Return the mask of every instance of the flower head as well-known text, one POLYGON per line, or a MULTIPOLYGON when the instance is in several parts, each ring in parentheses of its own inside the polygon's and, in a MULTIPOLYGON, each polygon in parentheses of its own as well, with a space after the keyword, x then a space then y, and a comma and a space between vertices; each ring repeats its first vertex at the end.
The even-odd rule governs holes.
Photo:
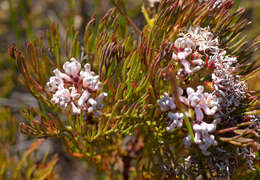
POLYGON ((81 68, 81 64, 75 59, 71 57, 70 61, 65 62, 63 66, 65 73, 62 72, 57 69, 53 70, 55 76, 50 77, 49 81, 46 85, 49 92, 53 93, 53 96, 51 100, 52 103, 57 104, 63 109, 66 109, 67 105, 71 105, 72 111, 75 114, 79 114, 82 112, 88 112, 100 117, 101 113, 100 111, 104 106, 102 102, 104 98, 108 94, 101 92, 97 98, 92 97, 94 93, 102 89, 102 85, 99 80, 99 76, 94 73, 91 69, 90 64, 85 64, 83 71, 81 68))
POLYGON ((177 60, 179 60, 184 69, 180 69, 178 74, 182 74, 183 73, 188 75, 192 75, 193 73, 197 72, 202 69, 205 65, 206 64, 205 59, 209 58, 210 56, 219 50, 218 45, 218 39, 213 37, 215 36, 209 31, 209 28, 193 27, 191 27, 188 31, 187 33, 181 33, 179 38, 175 40, 174 45, 177 51, 172 53, 172 59, 177 60), (204 57, 204 60, 201 58, 204 57))
POLYGON ((53 96, 51 100, 52 103, 57 104, 63 109, 65 109, 67 106, 71 101, 71 95, 68 89, 62 87, 58 89, 53 96))
POLYGON ((211 93, 208 93, 204 92, 204 87, 202 86, 198 86, 196 91, 192 88, 190 87, 186 89, 187 94, 188 96, 187 98, 182 96, 180 97, 180 101, 192 108, 194 108, 196 115, 196 120, 200 122, 202 121, 204 117, 203 112, 207 115, 211 116, 215 114, 219 107, 219 102, 220 104, 221 99, 216 97, 216 96, 211 93))
POLYGON ((170 110, 174 110, 176 107, 175 103, 173 102, 173 98, 171 97, 169 97, 168 93, 165 92, 162 97, 161 99, 157 100, 157 102, 159 105, 161 109, 161 111, 165 112, 170 110))

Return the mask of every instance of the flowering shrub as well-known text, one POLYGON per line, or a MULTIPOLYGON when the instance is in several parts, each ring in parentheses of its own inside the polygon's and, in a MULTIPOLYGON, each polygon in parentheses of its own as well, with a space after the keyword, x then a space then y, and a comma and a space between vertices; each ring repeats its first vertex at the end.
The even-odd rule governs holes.
POLYGON ((24 110, 25 121, 20 124, 21 132, 39 137, 52 137, 62 139, 67 150, 73 156, 90 160, 106 172, 111 179, 118 178, 128 179, 137 177, 149 179, 176 178, 185 179, 204 178, 217 178, 256 177, 259 172, 259 101, 258 92, 247 88, 247 81, 259 75, 259 68, 254 64, 260 59, 256 57, 259 44, 259 38, 252 43, 246 42, 242 32, 249 23, 243 16, 245 11, 241 8, 235 11, 232 8, 234 4, 231 0, 216 1, 172 0, 163 0, 148 7, 141 8, 147 23, 141 31, 128 16, 123 1, 113 1, 116 8, 112 9, 98 22, 94 16, 87 25, 83 39, 78 39, 78 33, 71 28, 67 32, 66 37, 63 41, 56 24, 45 34, 48 41, 48 51, 42 37, 20 49, 13 45, 9 49, 9 53, 16 61, 24 84, 40 103, 40 110, 33 108, 24 110))

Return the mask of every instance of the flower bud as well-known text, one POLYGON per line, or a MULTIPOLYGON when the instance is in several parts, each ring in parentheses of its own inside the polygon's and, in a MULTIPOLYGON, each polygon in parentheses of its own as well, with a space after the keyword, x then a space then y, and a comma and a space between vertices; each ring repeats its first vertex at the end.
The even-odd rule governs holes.
POLYGON ((64 68, 65 73, 74 78, 78 78, 80 70, 81 70, 81 65, 75 58, 71 58, 69 62, 68 60, 63 66, 63 70, 64 68))

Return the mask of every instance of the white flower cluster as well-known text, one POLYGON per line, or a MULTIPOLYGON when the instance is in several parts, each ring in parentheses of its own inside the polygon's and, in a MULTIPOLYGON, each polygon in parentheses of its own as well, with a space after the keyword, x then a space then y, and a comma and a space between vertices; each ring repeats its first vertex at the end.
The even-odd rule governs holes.
POLYGON ((222 103, 224 107, 229 107, 233 105, 238 106, 245 97, 247 88, 245 82, 241 81, 239 76, 231 74, 236 71, 236 67, 232 66, 237 62, 237 58, 226 55, 226 51, 219 48, 218 39, 210 32, 209 28, 191 27, 187 33, 181 33, 179 38, 174 43, 177 53, 173 52, 172 57, 175 60, 179 60, 185 69, 179 69, 178 76, 183 77, 186 75, 191 75, 196 72, 203 68, 205 65, 209 68, 215 69, 212 76, 213 83, 215 90, 214 94, 218 95, 224 99, 222 103), (201 60, 203 56, 205 60, 201 60))
MULTIPOLYGON (((198 86, 196 92, 193 88, 189 87, 186 90, 187 95, 188 97, 187 98, 182 96, 179 97, 180 101, 182 102, 189 107, 194 108, 196 115, 196 121, 200 122, 203 121, 204 116, 203 113, 203 111, 206 115, 210 116, 214 115, 219 108, 219 104, 221 101, 221 99, 216 97, 216 96, 211 93, 204 92, 204 87, 202 86, 198 86)), ((179 90, 181 96, 183 93, 183 91, 180 87, 179 90)))
MULTIPOLYGON (((207 149, 211 146, 215 146, 217 145, 217 141, 215 140, 215 136, 212 134, 208 134, 210 133, 214 133, 216 129, 216 122, 209 124, 205 122, 201 122, 203 123, 197 123, 193 124, 194 137, 194 141, 199 147, 204 155, 210 155, 210 153, 207 149)), ((190 135, 188 135, 184 140, 185 147, 188 148, 191 146, 192 140, 190 135)))
POLYGON ((169 94, 165 92, 162 97, 161 99, 157 100, 157 102, 159 105, 162 112, 166 112, 167 111, 176 109, 176 106, 174 102, 173 103, 173 98, 168 95, 169 94))
MULTIPOLYGON (((178 88, 178 97, 180 101, 190 108, 194 109, 196 115, 196 119, 193 123, 193 130, 195 134, 195 143, 198 144, 202 151, 205 155, 209 155, 209 152, 207 150, 210 146, 218 144, 217 143, 213 134, 209 134, 215 132, 216 128, 217 121, 213 121, 213 123, 208 123, 204 122, 204 116, 203 111, 207 116, 212 116, 216 113, 219 108, 219 104, 221 99, 210 93, 204 92, 204 86, 198 86, 196 91, 190 87, 186 89, 187 97, 183 97, 183 90, 180 88, 178 88)), ((168 132, 172 132, 174 129, 183 127, 184 117, 183 113, 177 112, 172 112, 177 109, 174 101, 175 98, 169 96, 168 93, 164 93, 161 99, 157 100, 157 104, 158 103, 162 112, 167 112, 168 114, 169 124, 166 129, 168 132)), ((191 143, 191 137, 186 137, 185 141, 187 148, 191 143)), ((190 116, 186 112, 187 117, 190 116)))
MULTIPOLYGON (((178 99, 189 108, 194 110, 196 117, 192 123, 192 126, 195 136, 194 142, 199 145, 200 148, 205 155, 209 155, 208 148, 217 144, 217 143, 213 134, 216 130, 216 126, 222 121, 224 113, 221 111, 224 109, 227 116, 232 110, 233 106, 238 107, 240 103, 246 96, 246 86, 245 82, 241 81, 239 76, 233 74, 236 70, 235 63, 237 63, 237 58, 226 55, 226 51, 222 50, 219 46, 218 39, 210 32, 209 28, 191 27, 187 33, 181 33, 179 38, 174 43, 175 51, 172 55, 173 59, 180 62, 183 67, 178 73, 180 79, 186 75, 191 75, 206 66, 213 70, 212 77, 213 92, 204 92, 204 86, 197 86, 197 91, 190 87, 186 88, 184 93, 183 89, 179 87, 178 90, 178 99), (208 118, 205 119, 205 116, 214 118, 215 120, 211 123, 206 122, 208 118), (226 113, 231 106, 231 110, 226 113)), ((171 130, 183 126, 183 113, 171 112, 176 109, 174 98, 168 97, 169 101, 167 104, 163 99, 158 101, 159 106, 160 104, 162 112, 169 111, 168 116, 171 120, 171 124, 167 127, 167 131, 173 131, 171 130), (169 108, 170 104, 174 104, 174 108, 169 108), (165 102, 164 107, 162 102, 165 102)), ((184 141, 185 144, 188 148, 192 142, 190 136, 187 136, 184 141)))
POLYGON ((227 74, 226 72, 222 72, 226 70, 224 69, 220 70, 216 70, 212 75, 212 77, 214 84, 215 94, 217 94, 222 97, 223 97, 223 105, 226 107, 230 107, 234 105, 236 107, 238 107, 239 106, 241 101, 246 97, 246 93, 247 87, 245 82, 240 80, 240 76, 235 76, 231 74, 227 74))
POLYGON ((53 96, 51 100, 52 103, 59 105, 62 109, 66 109, 70 104, 72 109, 73 113, 78 114, 82 112, 87 112, 92 113, 96 116, 100 116, 101 114, 100 110, 103 108, 102 100, 107 96, 107 93, 101 92, 97 98, 92 98, 92 93, 96 92, 102 89, 102 85, 99 80, 99 76, 94 73, 91 69, 90 64, 86 64, 82 70, 81 65, 75 58, 71 58, 69 62, 68 60, 63 66, 64 73, 56 69, 52 72, 56 75, 51 77, 50 78, 46 85, 49 92, 53 93, 53 96))
POLYGON ((173 131, 175 128, 179 128, 182 127, 183 123, 183 117, 184 119, 183 113, 175 112, 176 113, 171 112, 176 109, 176 106, 174 102, 174 97, 171 97, 165 92, 162 97, 161 99, 157 100, 158 105, 159 105, 162 112, 168 112, 169 126, 165 129, 169 132, 173 131))
POLYGON ((235 57, 231 57, 227 55, 226 56, 226 51, 222 50, 223 49, 218 49, 218 50, 214 52, 214 54, 210 56, 208 61, 210 64, 214 64, 214 69, 220 69, 218 70, 224 69, 229 73, 235 72, 236 71, 236 67, 233 67, 234 64, 237 63, 237 58, 235 57))
MULTIPOLYGON (((196 119, 193 123, 193 129, 195 137, 194 136, 194 141, 197 145, 198 144, 204 155, 209 155, 210 153, 206 150, 211 146, 217 145, 214 135, 210 134, 215 132, 217 123, 219 121, 215 120, 211 123, 207 123, 202 120, 204 120, 204 116, 203 112, 208 116, 212 116, 216 114, 216 113, 219 109, 219 104, 221 101, 221 99, 216 97, 216 96, 211 93, 204 92, 204 87, 202 86, 198 86, 196 91, 192 88, 187 88, 186 91, 188 97, 187 98, 183 96, 182 97, 183 91, 180 87, 179 89, 180 101, 182 102, 189 107, 194 109, 196 115, 196 119)), ((185 144, 188 148, 191 144, 191 137, 189 136, 185 138, 185 144)))
POLYGON ((209 28, 193 27, 191 27, 188 31, 187 33, 181 33, 179 38, 174 42, 175 50, 176 48, 176 52, 177 53, 173 52, 172 57, 172 59, 177 60, 179 60, 182 65, 184 69, 181 68, 178 73, 179 76, 183 76, 187 74, 190 75, 200 70, 205 66, 206 62, 202 58, 204 55, 206 59, 212 54, 214 54, 214 52, 218 51, 218 39, 213 37, 215 36, 209 31, 209 28))

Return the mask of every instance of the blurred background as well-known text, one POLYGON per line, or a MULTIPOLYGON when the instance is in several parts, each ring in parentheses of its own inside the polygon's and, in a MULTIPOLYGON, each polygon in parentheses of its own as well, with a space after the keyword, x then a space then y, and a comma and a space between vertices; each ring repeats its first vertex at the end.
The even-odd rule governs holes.
MULTIPOLYGON (((23 118, 19 115, 25 106, 38 106, 37 102, 19 83, 19 76, 14 63, 8 56, 8 45, 15 43, 22 46, 36 37, 42 36, 47 28, 54 22, 58 23, 61 34, 65 34, 67 28, 72 26, 82 34, 83 34, 85 26, 94 13, 97 18, 101 18, 107 10, 113 6, 109 0, 0 0, 0 179, 9 179, 14 173, 18 179, 23 178, 30 177, 33 170, 39 170, 38 176, 44 175, 51 179, 77 180, 90 179, 105 179, 105 175, 87 162, 73 158, 67 154, 61 143, 57 140, 50 139, 43 141, 35 142, 34 138, 23 135, 19 133, 18 124, 23 118)), ((252 21, 246 32, 250 41, 251 41, 260 34, 260 0, 236 0, 236 9, 240 6, 247 8, 246 17, 252 21)), ((143 26, 145 21, 141 13, 141 7, 144 0, 125 0, 127 9, 129 15, 139 27, 143 26)), ((250 88, 260 90, 259 76, 250 82, 250 88)))

